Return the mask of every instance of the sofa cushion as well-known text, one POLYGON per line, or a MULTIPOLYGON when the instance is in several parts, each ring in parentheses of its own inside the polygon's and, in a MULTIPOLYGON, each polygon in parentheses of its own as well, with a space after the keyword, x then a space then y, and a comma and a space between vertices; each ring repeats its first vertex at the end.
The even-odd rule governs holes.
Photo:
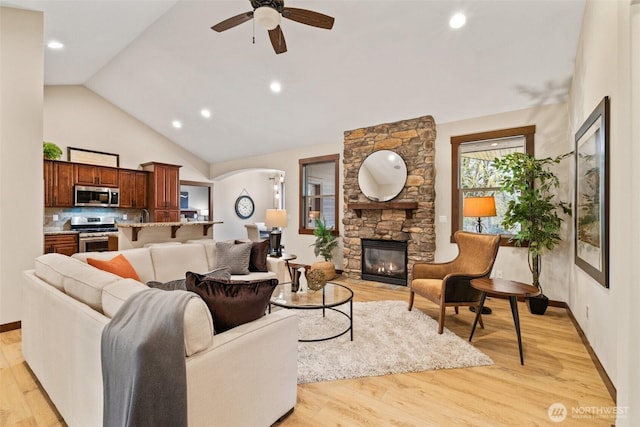
POLYGON ((128 278, 140 281, 140 279, 134 268, 123 254, 119 254, 109 260, 101 260, 93 258, 88 258, 87 260, 88 264, 97 268, 117 275, 123 278, 128 278))
MULTIPOLYGON (((234 242, 216 242, 216 268, 225 267, 229 267, 230 271, 232 275, 240 275, 249 274, 249 264, 252 245, 251 242, 235 244, 234 242)), ((193 269, 189 271, 198 271, 193 269)))
POLYGON ((206 252, 208 264, 208 270, 214 269, 216 265, 216 243, 214 239, 208 238, 204 238, 202 239, 197 239, 189 240, 184 243, 191 243, 200 244, 204 246, 206 252))
POLYGON ((209 270, 205 249, 203 245, 195 244, 183 244, 181 245, 168 245, 151 247, 147 249, 150 252, 154 267, 155 273, 155 278, 151 279, 156 281, 163 282, 184 278, 187 271, 192 271, 205 272, 209 270))
MULTIPOLYGON (((201 298, 192 298, 187 305, 184 316, 184 326, 185 354, 187 357, 197 353, 209 347, 213 344, 213 322, 208 308, 201 298)), ((123 303, 132 295, 141 291, 148 290, 148 287, 131 279, 121 279, 114 283, 104 287, 102 291, 102 303, 105 315, 110 318, 115 314, 123 303)))
POLYGON ((37 257, 35 260, 35 275, 64 293, 63 279, 65 275, 65 267, 68 267, 69 257, 58 253, 50 253, 37 257))
POLYGON ((107 317, 112 318, 126 299, 127 299, 134 294, 149 288, 138 281, 131 279, 122 279, 104 287, 102 290, 102 302, 103 312, 107 317))
POLYGON ((64 292, 75 299, 86 304, 98 312, 102 313, 102 289, 106 286, 122 279, 118 276, 108 272, 100 270, 78 260, 59 254, 48 254, 40 256, 36 260, 36 275, 59 289, 61 284, 64 292))
POLYGON ((221 333, 237 326, 257 319, 264 316, 273 291, 278 283, 278 279, 270 279, 262 281, 238 283, 223 281, 195 273, 188 272, 186 276, 186 284, 187 290, 194 292, 201 296, 211 312, 215 333, 221 333))
MULTIPOLYGON (((267 260, 267 256, 269 252, 270 245, 268 240, 263 240, 265 241, 252 242, 249 264, 249 271, 254 272, 268 272, 267 260)), ((245 242, 237 240, 235 242, 236 244, 245 243, 245 242)))
POLYGON ((144 283, 151 280, 155 280, 155 274, 154 267, 149 250, 145 248, 135 248, 122 251, 94 252, 78 253, 71 256, 74 258, 86 262, 88 258, 91 258, 103 260, 108 260, 121 253, 124 255, 134 268, 139 277, 141 282, 144 283))

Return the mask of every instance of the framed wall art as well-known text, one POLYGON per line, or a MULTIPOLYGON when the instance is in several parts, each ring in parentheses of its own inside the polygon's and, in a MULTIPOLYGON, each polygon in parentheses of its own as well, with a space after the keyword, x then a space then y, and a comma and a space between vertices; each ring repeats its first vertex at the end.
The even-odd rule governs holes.
POLYGON ((97 165, 102 166, 119 167, 119 155, 117 154, 108 153, 97 151, 76 148, 68 147, 68 161, 73 162, 97 165))
POLYGON ((587 119, 575 135, 575 228, 575 264, 592 277, 604 287, 609 288, 609 154, 609 97, 605 97, 587 119))

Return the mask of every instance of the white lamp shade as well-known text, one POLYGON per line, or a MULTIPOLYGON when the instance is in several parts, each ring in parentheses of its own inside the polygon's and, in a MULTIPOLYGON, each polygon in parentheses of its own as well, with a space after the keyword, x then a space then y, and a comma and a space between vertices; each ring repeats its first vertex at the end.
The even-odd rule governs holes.
POLYGON ((276 28, 280 23, 280 15, 278 11, 268 6, 263 6, 254 10, 254 20, 261 26, 268 30, 272 30, 276 28))
POLYGON ((287 227, 287 215, 286 210, 282 209, 267 209, 265 217, 265 225, 268 227, 287 227))

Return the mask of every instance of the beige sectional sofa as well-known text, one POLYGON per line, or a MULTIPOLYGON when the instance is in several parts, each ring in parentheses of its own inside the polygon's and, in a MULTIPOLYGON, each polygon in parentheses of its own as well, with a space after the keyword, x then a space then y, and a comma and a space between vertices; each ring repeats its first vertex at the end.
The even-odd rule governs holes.
MULTIPOLYGON (((45 254, 36 259, 35 268, 24 272, 22 334, 24 358, 69 426, 102 426, 103 394, 101 363, 101 331, 125 300, 131 295, 150 289, 144 284, 132 279, 125 279, 86 264, 86 258, 110 259, 122 253, 136 270, 142 282, 153 281, 165 282, 182 278, 187 270, 202 273, 209 271, 215 266, 215 247, 209 242, 177 245, 154 246, 116 252, 77 254, 72 257, 56 254, 45 254)), ((188 411, 189 426, 268 426, 290 411, 296 403, 297 371, 297 316, 286 311, 278 311, 214 336, 210 311, 196 294, 187 305, 184 318, 188 411)), ((251 274, 251 279, 280 276, 276 271, 251 274)), ((276 260, 271 260, 268 268, 276 270, 281 267, 276 260)), ((249 279, 245 275, 231 278, 249 279)))

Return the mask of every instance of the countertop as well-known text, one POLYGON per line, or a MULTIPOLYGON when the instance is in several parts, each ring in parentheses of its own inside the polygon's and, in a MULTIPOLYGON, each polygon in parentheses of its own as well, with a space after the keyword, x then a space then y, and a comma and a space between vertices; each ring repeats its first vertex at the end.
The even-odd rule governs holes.
POLYGON ((168 227, 202 225, 212 225, 224 223, 221 221, 186 221, 184 222, 159 222, 141 223, 137 222, 127 223, 118 223, 115 225, 119 228, 137 228, 160 227, 168 227))
POLYGON ((74 234, 79 234, 79 232, 75 230, 67 230, 45 229, 44 231, 44 235, 55 235, 74 234))

